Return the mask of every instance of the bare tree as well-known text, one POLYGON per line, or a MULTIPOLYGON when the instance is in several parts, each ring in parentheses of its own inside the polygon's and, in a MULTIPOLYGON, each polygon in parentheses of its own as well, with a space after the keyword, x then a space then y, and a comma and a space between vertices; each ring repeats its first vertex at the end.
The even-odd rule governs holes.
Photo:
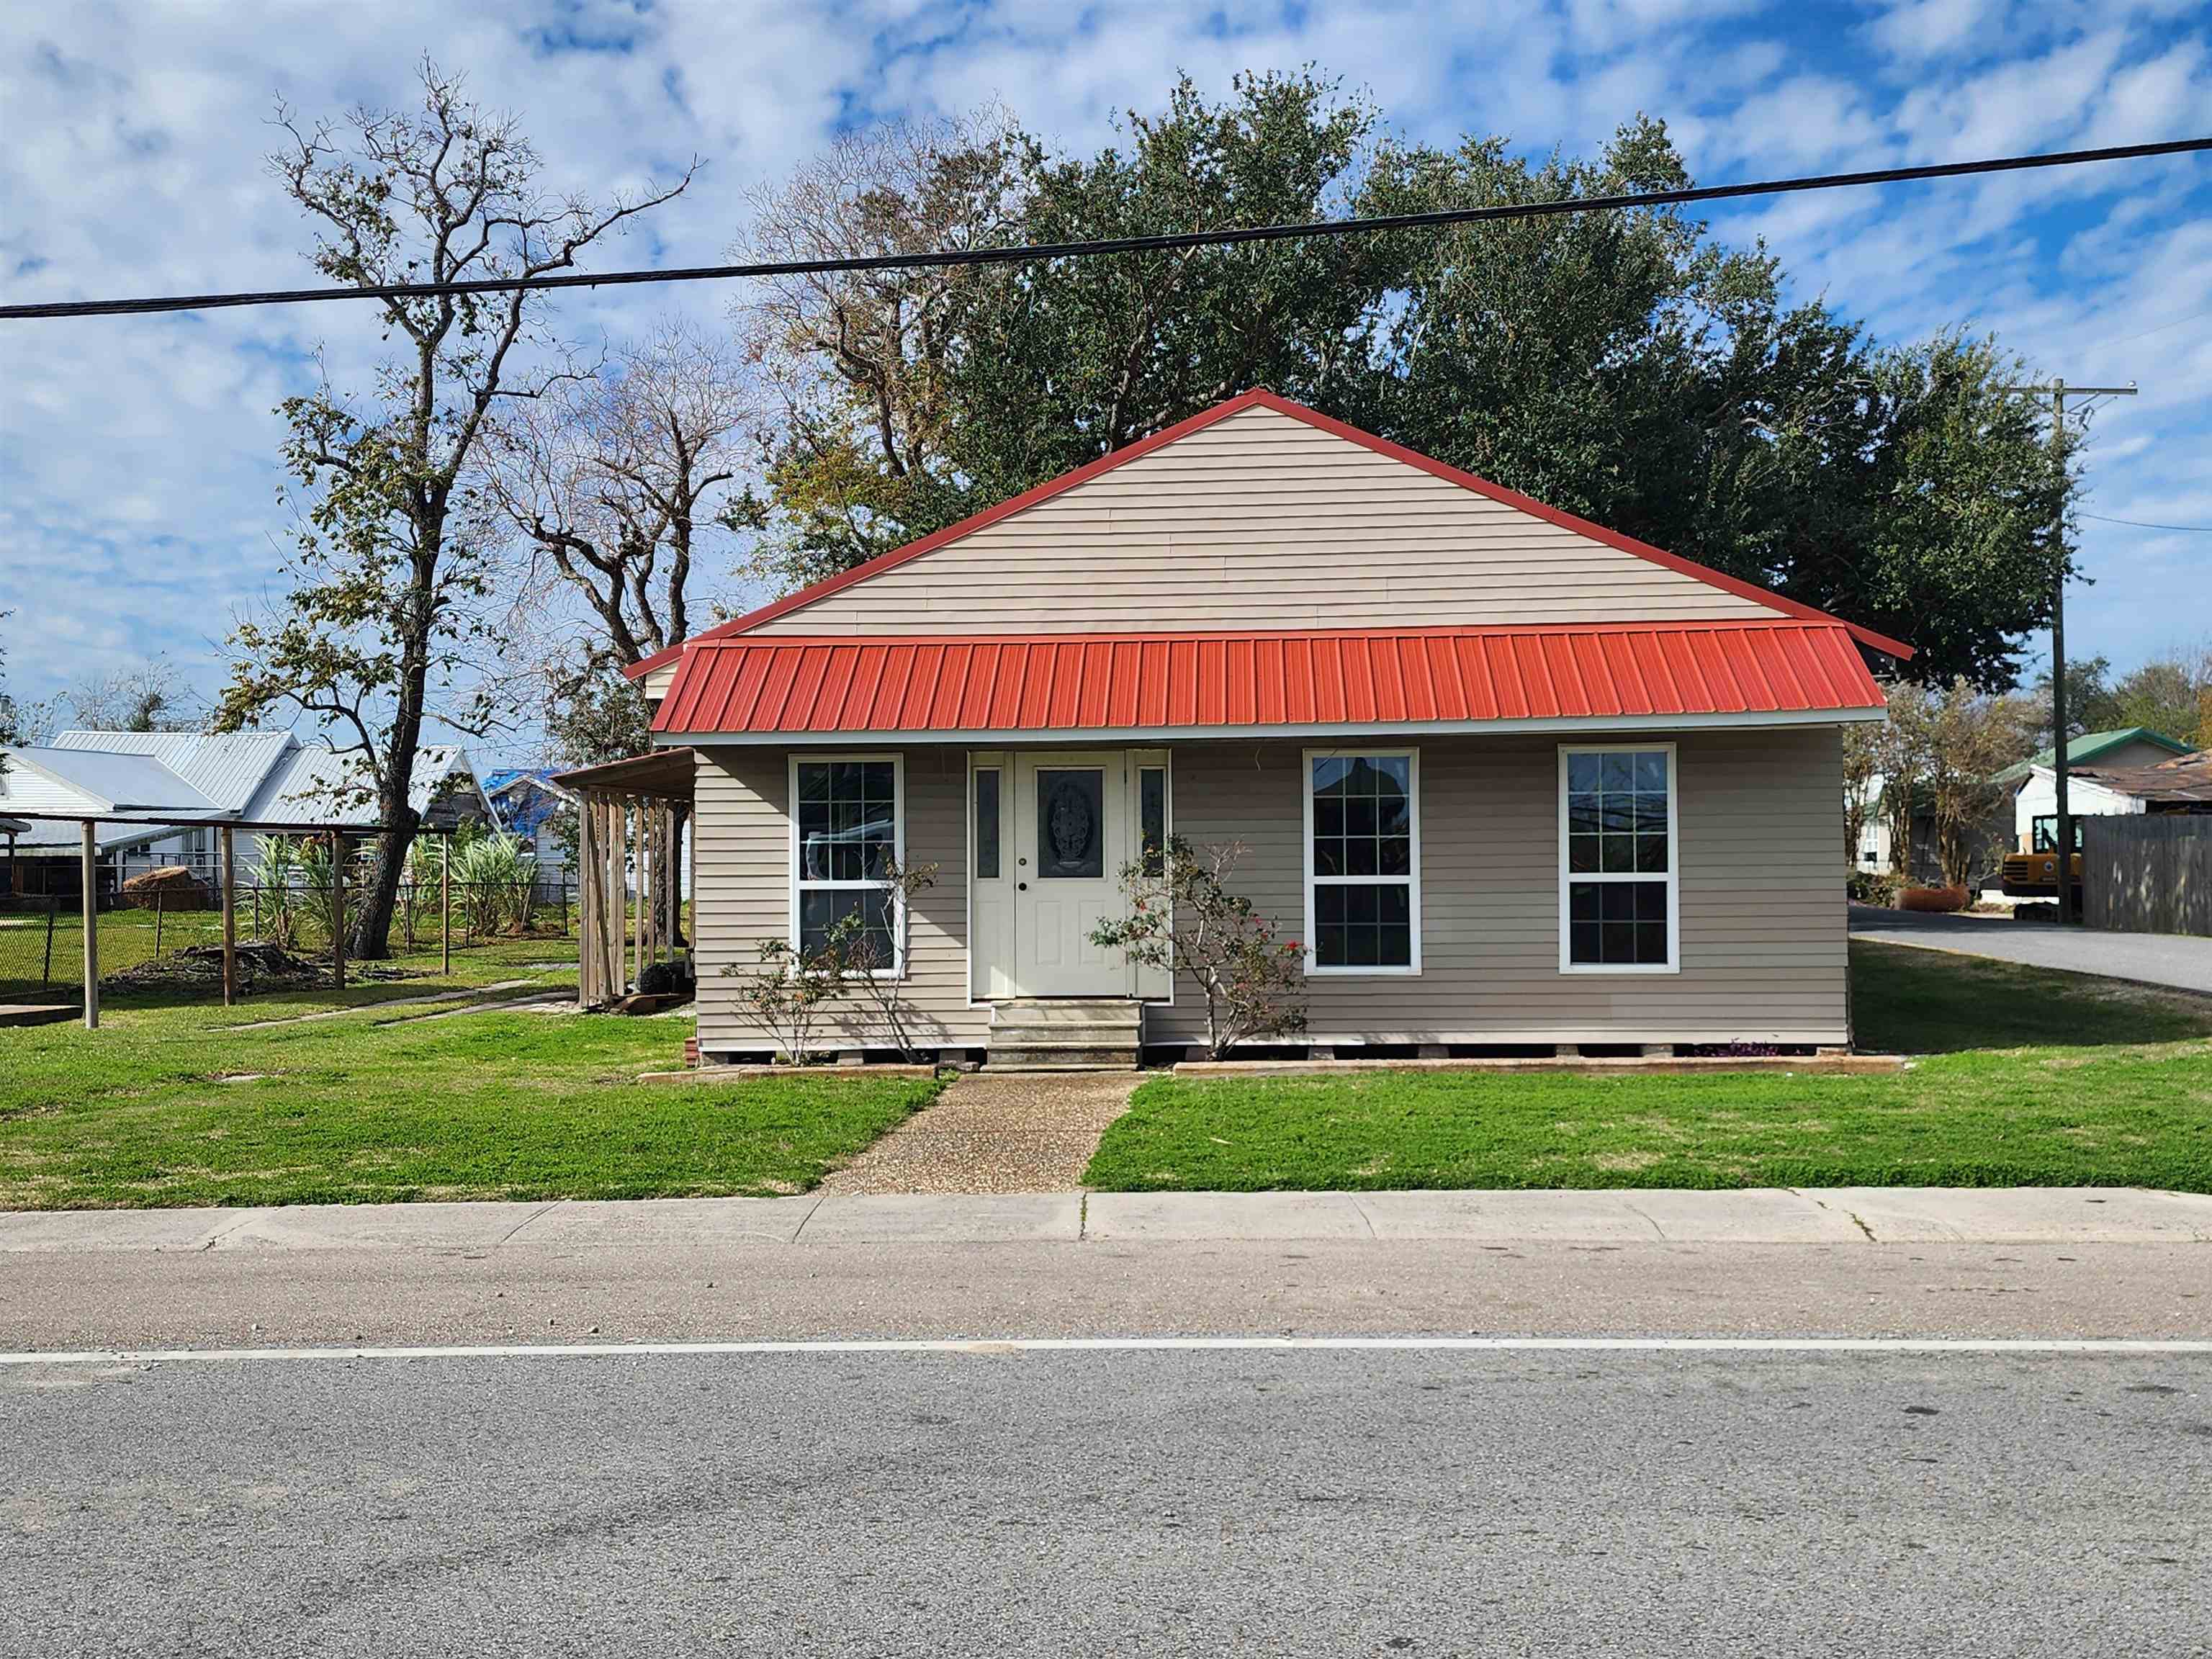
POLYGON ((174 666, 163 659, 157 658, 131 666, 78 677, 58 699, 75 727, 94 730, 143 732, 191 730, 199 723, 189 708, 188 694, 174 666))
MULTIPOLYGON (((747 358, 780 404, 785 447, 818 467, 849 456, 856 466, 881 471, 920 500, 935 492, 957 492, 943 451, 950 417, 945 380, 961 336, 957 313, 975 283, 997 278, 970 269, 927 269, 807 273, 766 280, 733 314, 747 358)), ((755 194, 750 230, 732 252, 750 260, 805 261, 984 246, 1007 240, 1019 216, 1018 134, 1006 112, 988 106, 964 118, 891 122, 842 136, 779 189, 755 194)), ((823 499, 807 515, 798 545, 763 550, 786 580, 803 580, 853 562, 906 537, 899 526, 880 529, 837 500, 823 499)))
POLYGON ((725 500, 747 464, 745 441, 754 416, 747 385, 726 347, 672 321, 640 347, 620 355, 604 374, 565 383, 543 398, 511 405, 494 427, 488 476, 489 507, 521 538, 528 560, 517 589, 519 605, 539 611, 564 592, 582 598, 594 619, 586 655, 599 665, 631 665, 688 636, 693 575, 703 539, 720 530, 725 500))
MULTIPOLYGON (((287 464, 303 499, 302 522, 289 570, 293 587, 269 619, 241 622, 233 634, 235 668, 219 714, 225 727, 246 726, 272 707, 289 706, 345 733, 369 776, 380 817, 374 866, 356 927, 355 954, 381 958, 418 815, 410 801, 416 753, 428 719, 465 731, 485 731, 493 713, 470 687, 490 590, 489 549, 470 525, 472 488, 489 422, 501 399, 542 394, 563 377, 532 368, 542 306, 529 292, 514 290, 386 298, 377 302, 394 355, 379 368, 372 393, 357 400, 330 385, 285 402, 287 464)), ((306 126, 280 105, 277 120, 287 138, 270 163, 286 191, 318 227, 313 264, 330 281, 362 287, 538 276, 574 266, 584 251, 630 219, 683 191, 692 176, 605 204, 550 194, 539 182, 540 161, 513 118, 482 108, 465 97, 462 81, 423 61, 419 110, 353 112, 341 139, 329 124, 306 126)))

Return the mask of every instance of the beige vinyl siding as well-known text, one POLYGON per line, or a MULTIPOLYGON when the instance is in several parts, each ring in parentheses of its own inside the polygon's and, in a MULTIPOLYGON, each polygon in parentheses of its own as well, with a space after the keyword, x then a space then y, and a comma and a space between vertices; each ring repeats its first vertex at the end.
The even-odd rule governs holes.
MULTIPOLYGON (((1677 735, 1680 972, 1661 975, 1562 974, 1559 966, 1558 744, 1536 738, 1450 739, 1420 743, 1421 971, 1418 975, 1320 976, 1307 981, 1311 1041, 1534 1042, 1762 1041, 1832 1043, 1845 1041, 1845 922, 1839 737, 1833 727, 1773 732, 1677 735)), ((1185 744, 1176 750, 1177 830, 1200 844, 1240 839, 1249 848, 1243 890, 1292 936, 1304 937, 1303 761, 1299 744, 1185 744)), ((1201 1012, 1188 997, 1147 1026, 1152 1041, 1196 1040, 1201 1012)))
MULTIPOLYGON (((781 750, 723 748, 700 750, 695 785, 695 926, 699 975, 699 1030, 702 1049, 757 1049, 769 1046, 763 1034, 741 1012, 738 982, 720 973, 727 963, 750 970, 762 939, 791 937, 792 830, 787 811, 789 753, 781 750)), ((981 1046, 989 1010, 966 1007, 965 751, 937 747, 904 751, 904 836, 908 864, 938 863, 935 884, 918 898, 909 918, 906 963, 908 1006, 921 1014, 913 1025, 917 1041, 927 1046, 981 1046)), ((875 1047, 889 1040, 868 1004, 837 1007, 821 1024, 821 1042, 875 1047)), ((849 747, 799 751, 805 754, 878 752, 849 747)))
MULTIPOLYGON (((1420 743, 1422 971, 1418 976, 1316 977, 1307 981, 1313 1042, 1640 1042, 1750 1041, 1836 1043, 1847 1040, 1840 738, 1834 728, 1676 734, 1681 971, 1668 975, 1563 975, 1559 969, 1558 744, 1540 738, 1449 738, 1420 743)), ((751 965, 759 939, 788 935, 790 854, 786 753, 726 747, 702 751, 697 782, 696 893, 702 1046, 710 1052, 759 1049, 765 1042, 738 1013, 735 982, 718 976, 724 962, 751 965)), ((1304 936, 1303 744, 1280 740, 1179 744, 1171 757, 1176 830, 1200 844, 1237 839, 1248 848, 1241 885, 1291 936, 1304 936)), ((909 934, 910 998, 933 1045, 981 1048, 988 1042, 988 1009, 966 1006, 965 752, 940 747, 905 751, 908 860, 939 864, 938 884, 918 903, 909 934)), ((1174 1006, 1147 1012, 1148 1042, 1195 1042, 1202 1014, 1184 982, 1174 1006)), ((877 1045, 883 1033, 850 1016, 839 1023, 846 1041, 877 1045)))
POLYGON ((757 634, 1085 631, 1738 619, 1777 615, 1771 608, 1483 495, 1273 410, 1255 406, 954 542, 757 628, 757 634))

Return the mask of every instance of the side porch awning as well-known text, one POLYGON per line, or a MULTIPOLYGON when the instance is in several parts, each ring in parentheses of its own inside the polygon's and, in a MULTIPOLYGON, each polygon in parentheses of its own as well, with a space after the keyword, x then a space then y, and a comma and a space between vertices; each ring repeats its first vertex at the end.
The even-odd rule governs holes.
POLYGON ((1361 733, 1826 724, 1883 716, 1884 696, 1842 623, 1784 621, 1261 632, 890 636, 734 636, 690 642, 654 718, 662 741, 769 742, 805 736, 984 742, 1091 735, 1154 740, 1252 734, 1332 736, 1361 733))
POLYGON ((674 958, 686 948, 682 923, 682 825, 694 799, 694 752, 687 748, 660 748, 641 755, 554 775, 550 781, 573 793, 578 801, 579 1006, 589 1008, 616 1001, 642 983, 649 964, 674 958))

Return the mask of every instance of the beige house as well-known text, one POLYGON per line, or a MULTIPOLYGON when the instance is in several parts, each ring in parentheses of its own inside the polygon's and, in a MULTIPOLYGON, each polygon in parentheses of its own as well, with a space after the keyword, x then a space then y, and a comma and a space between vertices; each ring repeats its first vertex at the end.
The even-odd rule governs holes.
MULTIPOLYGON (((688 753, 694 811, 700 1049, 708 1062, 760 1056, 770 1047, 721 969, 753 963, 763 938, 811 939, 855 909, 881 931, 919 1024, 945 1051, 1029 1051, 1057 1022, 1171 1051, 1203 1036, 1191 989, 1091 943, 1096 924, 1121 909, 1121 868, 1169 835, 1246 848, 1237 879, 1303 949, 1311 1046, 1457 1052, 1563 1045, 1837 1044, 1848 1040, 1839 726, 1884 716, 1861 648, 1908 655, 1898 642, 1559 512, 1264 392, 1249 392, 972 519, 699 636, 634 669, 654 704, 657 743, 688 753), (873 878, 883 856, 939 866, 936 884, 899 915, 873 878)), ((856 1004, 836 1023, 843 1048, 879 1048, 885 1035, 856 1004)))

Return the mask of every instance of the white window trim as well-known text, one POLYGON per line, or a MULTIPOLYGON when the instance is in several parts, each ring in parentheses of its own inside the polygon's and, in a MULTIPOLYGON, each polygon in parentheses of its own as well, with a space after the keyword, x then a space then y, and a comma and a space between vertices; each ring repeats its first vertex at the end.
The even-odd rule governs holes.
MULTIPOLYGON (((789 882, 788 939, 794 952, 803 949, 800 898, 802 888, 836 890, 884 889, 888 884, 875 880, 801 882, 801 845, 798 809, 799 803, 799 769, 801 764, 824 764, 842 762, 889 762, 894 769, 894 857, 900 868, 904 869, 907 801, 902 751, 791 752, 787 760, 787 792, 789 832, 789 882)), ((893 968, 848 975, 852 978, 902 980, 908 976, 909 960, 907 908, 894 897, 890 911, 895 957, 893 968)))
POLYGON ((1409 745, 1316 748, 1302 750, 1302 788, 1303 804, 1302 854, 1304 903, 1304 969, 1306 977, 1405 977, 1419 975, 1422 970, 1421 811, 1419 748, 1409 745), (1408 759, 1411 822, 1409 872, 1407 876, 1336 877, 1324 878, 1328 885, 1393 885, 1403 882, 1408 886, 1411 932, 1409 963, 1401 966, 1324 965, 1318 964, 1316 934, 1316 872, 1314 860, 1314 763, 1322 758, 1359 759, 1387 757, 1408 759))
POLYGON ((1557 821, 1559 961, 1562 975, 1674 975, 1680 973, 1679 828, 1681 812, 1682 783, 1676 744, 1669 743, 1603 743, 1559 745, 1558 755, 1558 781, 1555 799, 1557 821), (1571 960, 1570 901, 1572 883, 1651 883, 1655 878, 1647 872, 1573 872, 1570 871, 1568 788, 1569 757, 1575 754, 1662 752, 1668 758, 1668 787, 1667 899, 1666 913, 1668 960, 1665 963, 1577 963, 1571 960))

